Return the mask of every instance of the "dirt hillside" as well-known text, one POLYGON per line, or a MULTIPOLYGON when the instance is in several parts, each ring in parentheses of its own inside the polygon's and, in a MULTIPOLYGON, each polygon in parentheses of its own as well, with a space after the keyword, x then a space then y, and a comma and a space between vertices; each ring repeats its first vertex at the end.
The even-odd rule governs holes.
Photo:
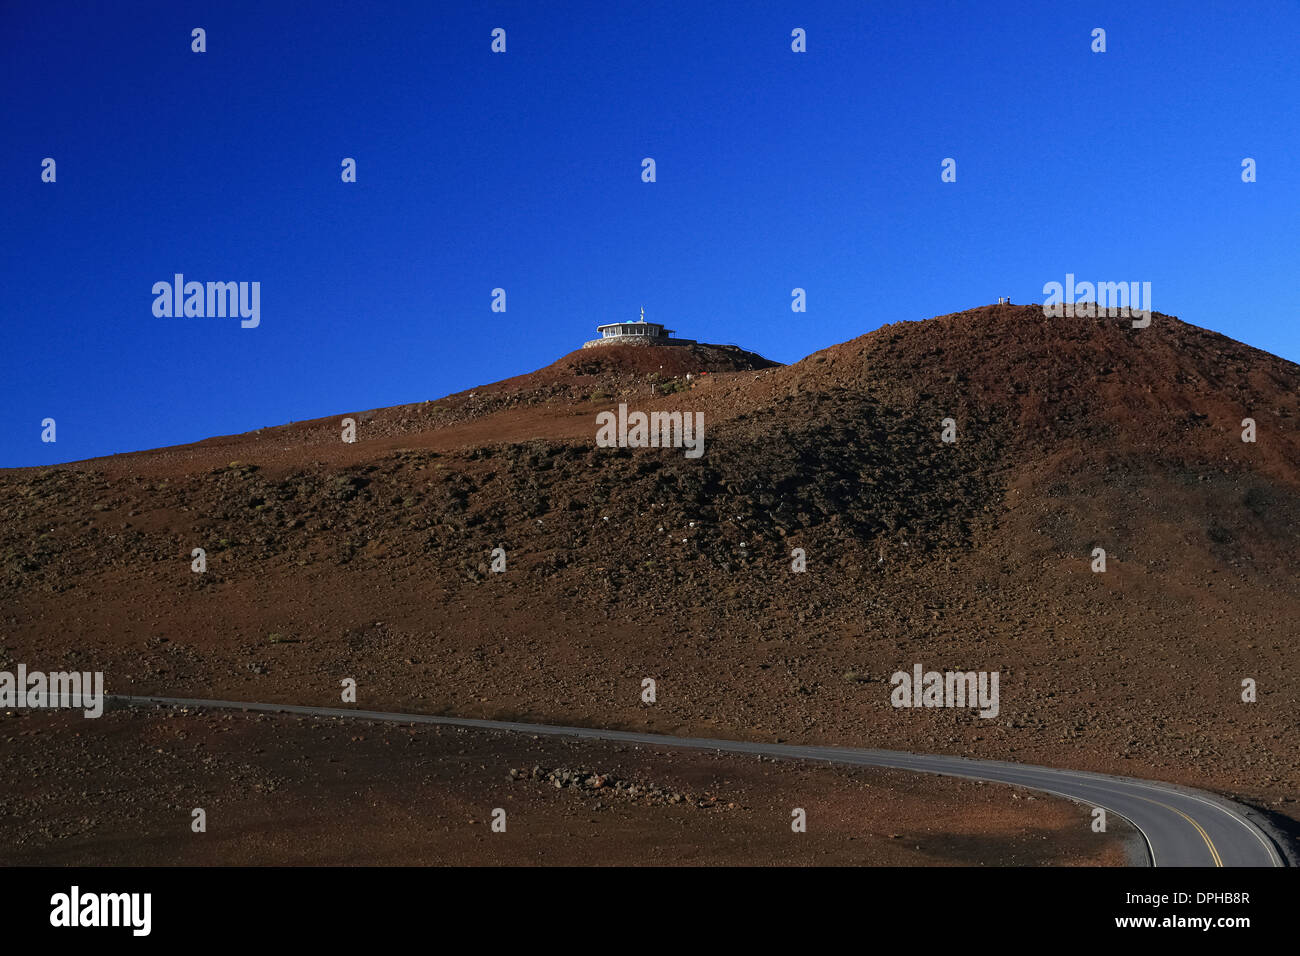
POLYGON ((1300 582, 1300 366, 1160 313, 1142 330, 1121 319, 1045 319, 1039 307, 990 306, 918 322, 898 322, 785 367, 730 348, 585 349, 535 373, 442 399, 67 466, 0 471, 0 665, 104 670, 110 691, 337 704, 341 678, 358 680, 360 706, 978 755, 1161 778, 1218 789, 1295 818, 1300 780, 1300 582), (1001 715, 891 707, 889 676, 920 662, 927 669, 999 671, 1001 715), (595 415, 622 402, 638 410, 703 411, 707 449, 697 460, 676 449, 595 448, 595 415), (655 705, 640 702, 642 678, 658 681, 655 705), (342 418, 357 420, 357 443, 340 441, 342 418), (190 571, 195 547, 207 549, 207 572, 190 571), (508 569, 493 574, 489 553, 504 547, 508 569), (1106 549, 1106 572, 1092 572, 1093 548, 1106 549), (1241 701, 1244 679, 1257 681, 1258 701, 1241 701), (791 572, 793 549, 806 552, 807 572, 791 572), (1242 442, 1243 418, 1256 421, 1257 441, 1242 442), (956 442, 940 441, 945 418, 955 422, 956 442))

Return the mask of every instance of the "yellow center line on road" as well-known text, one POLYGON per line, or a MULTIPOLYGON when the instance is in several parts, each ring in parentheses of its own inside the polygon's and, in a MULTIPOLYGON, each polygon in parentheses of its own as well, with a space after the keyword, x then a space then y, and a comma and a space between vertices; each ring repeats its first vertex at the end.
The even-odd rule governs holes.
POLYGON ((1119 791, 1104 787, 1097 787, 1097 789, 1107 792, 1135 798, 1158 806, 1177 814, 1191 824, 1201 836, 1209 850, 1215 866, 1222 868, 1223 864, 1214 843, 1201 825, 1186 813, 1168 804, 1127 791, 1119 791))
POLYGON ((1157 805, 1178 814, 1190 823, 1202 837, 1207 846, 1217 868, 1223 866, 1221 859, 1214 844, 1206 832, 1198 822, 1184 812, 1162 802, 1133 794, 1129 795, 1157 805))

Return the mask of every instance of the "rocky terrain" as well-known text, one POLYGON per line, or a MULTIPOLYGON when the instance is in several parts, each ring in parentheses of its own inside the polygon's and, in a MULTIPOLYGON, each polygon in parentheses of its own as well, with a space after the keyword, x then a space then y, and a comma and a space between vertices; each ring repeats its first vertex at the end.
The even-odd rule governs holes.
POLYGON ((1160 313, 1142 330, 1121 319, 1044 318, 1040 307, 990 306, 918 322, 897 323, 782 367, 734 350, 634 347, 578 351, 541 371, 443 399, 59 467, 0 471, 0 667, 103 669, 109 691, 338 705, 340 680, 356 679, 360 707, 962 754, 1158 778, 1215 789, 1292 819, 1300 818, 1300 670, 1293 624, 1300 616, 1296 558, 1300 544, 1300 366, 1160 313), (919 662, 929 669, 999 671, 1002 712, 992 721, 963 710, 894 710, 888 677, 919 662), (622 401, 635 408, 705 412, 706 451, 595 448, 595 414, 622 401), (357 421, 357 442, 340 441, 342 418, 357 421), (206 549, 207 572, 191 571, 192 549, 206 549), (640 699, 645 677, 657 681, 656 703, 640 699), (1258 700, 1242 702, 1242 680, 1257 681, 1258 700), (506 572, 492 572, 492 549, 505 549, 506 572), (939 440, 945 418, 955 421, 956 443, 939 440), (1241 441, 1244 418, 1256 421, 1257 441, 1241 441), (1106 549, 1106 572, 1092 572, 1096 547, 1106 549), (791 571, 794 548, 806 555, 807 572, 791 571))
POLYGON ((66 713, 24 711, 0 716, 6 784, 0 791, 0 861, 8 865, 908 865, 1121 865, 1142 850, 1140 836, 1116 818, 1103 835, 1091 832, 1088 808, 1031 791, 892 771, 855 769, 433 727, 260 715, 149 710, 111 710, 94 722, 66 713), (806 810, 807 831, 795 834, 790 827, 794 807, 806 810), (206 831, 193 832, 194 808, 204 810, 206 831), (495 809, 505 811, 505 832, 491 830, 495 809), (584 766, 601 768, 596 774, 574 779, 584 766))

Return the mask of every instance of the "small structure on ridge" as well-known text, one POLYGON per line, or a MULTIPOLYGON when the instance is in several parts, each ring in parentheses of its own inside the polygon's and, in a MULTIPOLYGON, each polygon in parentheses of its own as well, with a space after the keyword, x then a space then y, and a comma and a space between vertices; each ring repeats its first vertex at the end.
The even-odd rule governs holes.
POLYGON ((660 323, 646 322, 642 307, 640 320, 631 322, 620 322, 598 325, 597 330, 601 337, 584 343, 583 348, 587 348, 608 345, 657 345, 666 346, 695 344, 694 340, 676 338, 672 338, 673 330, 667 329, 660 323))

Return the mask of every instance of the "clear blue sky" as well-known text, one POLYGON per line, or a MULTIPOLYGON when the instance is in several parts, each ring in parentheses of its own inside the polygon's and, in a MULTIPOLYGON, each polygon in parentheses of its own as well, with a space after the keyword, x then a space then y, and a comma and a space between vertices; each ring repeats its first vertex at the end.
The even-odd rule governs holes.
POLYGON ((1048 280, 1151 281, 1155 308, 1295 360, 1300 358, 1295 282, 1300 261, 1299 3, 654 3, 338 3, 228 2, 85 3, 9 0, 0 4, 0 207, 3 214, 0 466, 43 464, 201 439, 301 419, 433 398, 546 365, 592 336, 595 324, 646 314, 697 340, 733 342, 786 362, 896 320, 914 320, 995 301, 1040 302, 1048 280), (236 319, 154 317, 152 285, 179 272, 194 280, 261 282, 261 327, 243 330, 236 319), (58 444, 40 443, 42 418, 57 419, 58 444), (358 182, 340 182, 342 157, 357 159, 358 182), (807 289, 808 313, 790 312, 792 288, 807 289), (207 53, 191 53, 191 28, 207 29, 207 53), (1107 53, 1090 52, 1092 28, 1107 29, 1107 53), (1258 161, 1258 183, 1241 182, 1242 158, 1258 161), (939 181, 943 158, 957 159, 957 183, 939 181), (807 54, 790 51, 793 28, 807 30, 807 54), (657 160, 657 183, 641 182, 642 158, 657 160), (493 288, 506 289, 508 312, 490 312, 493 288), (490 52, 494 27, 507 30, 507 53, 490 52), (41 183, 43 158, 57 160, 57 183, 41 183))

